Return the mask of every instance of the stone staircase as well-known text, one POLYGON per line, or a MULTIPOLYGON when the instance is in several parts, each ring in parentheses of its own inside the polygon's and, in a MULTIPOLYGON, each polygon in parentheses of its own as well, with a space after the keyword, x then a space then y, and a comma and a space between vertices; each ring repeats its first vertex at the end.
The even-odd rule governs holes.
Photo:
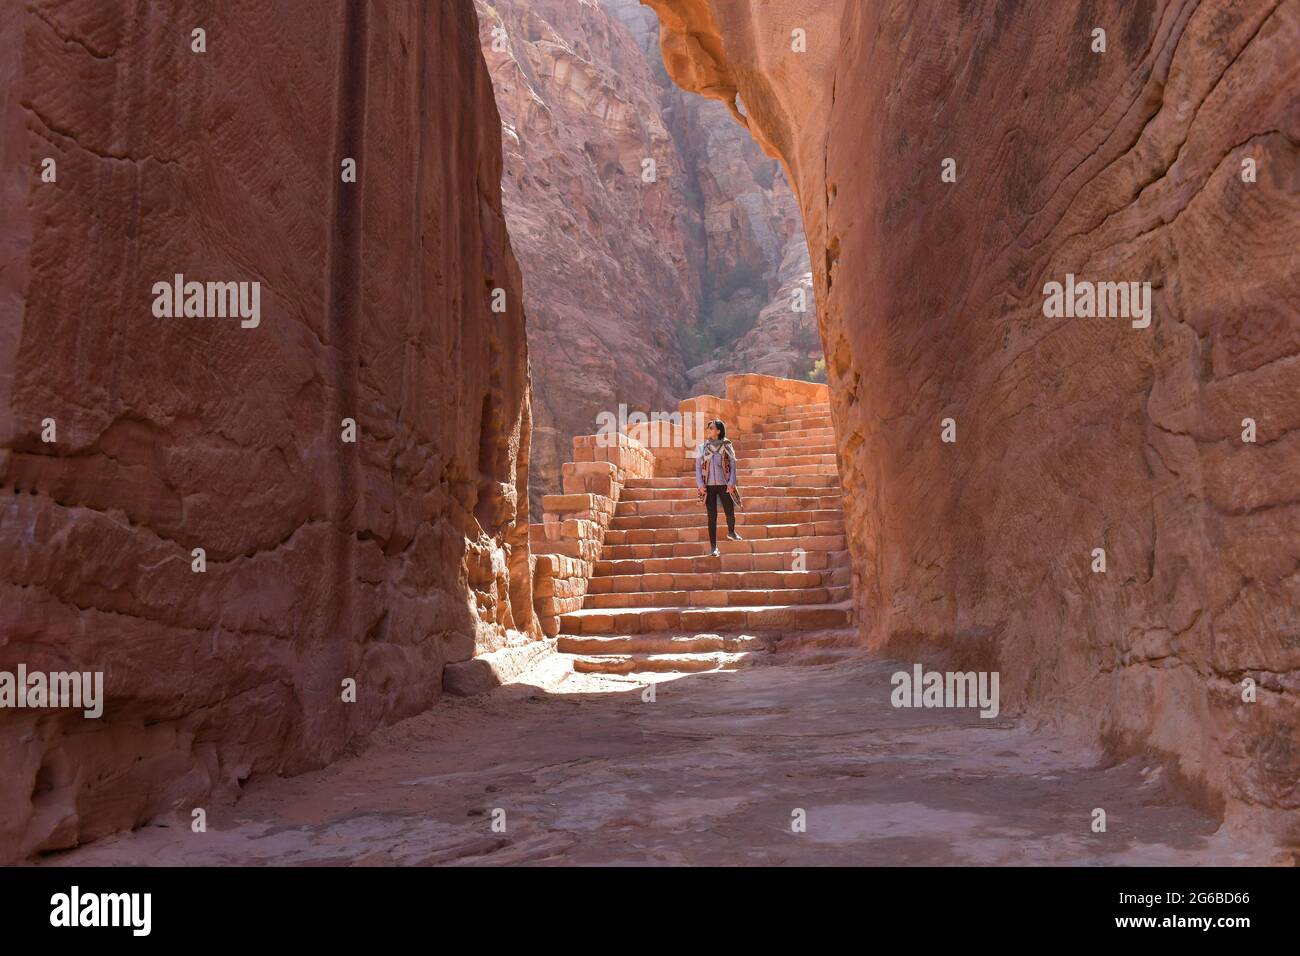
POLYGON ((654 476, 625 479, 579 609, 559 615, 558 651, 571 655, 574 670, 599 673, 686 672, 734 668, 791 632, 845 629, 852 623, 850 569, 846 548, 840 485, 829 406, 823 403, 787 406, 751 424, 747 434, 729 424, 729 436, 736 445, 744 510, 737 513, 737 530, 745 540, 727 540, 725 513, 718 509, 719 557, 710 557, 706 511, 696 494, 693 457, 682 457, 666 470, 661 463, 654 476))

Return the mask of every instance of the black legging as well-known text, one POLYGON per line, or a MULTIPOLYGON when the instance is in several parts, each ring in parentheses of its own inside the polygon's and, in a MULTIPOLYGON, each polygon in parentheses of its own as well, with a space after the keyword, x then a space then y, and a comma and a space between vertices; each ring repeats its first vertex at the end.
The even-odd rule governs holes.
POLYGON ((708 528, 711 545, 716 549, 717 541, 717 512, 718 502, 720 499, 726 514, 729 533, 735 533, 735 526, 734 503, 725 485, 706 485, 706 504, 708 515, 708 528))

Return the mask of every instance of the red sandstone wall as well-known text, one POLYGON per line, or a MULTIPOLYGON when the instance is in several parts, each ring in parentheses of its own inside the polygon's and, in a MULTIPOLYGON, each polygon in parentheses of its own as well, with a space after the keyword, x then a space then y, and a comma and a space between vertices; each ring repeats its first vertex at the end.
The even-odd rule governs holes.
POLYGON ((139 4, 86 1, 0 7, 0 222, 0 669, 104 670, 107 702, 100 721, 66 711, 0 710, 0 861, 77 843, 165 812, 230 795, 253 772, 297 772, 323 763, 379 724, 423 710, 440 694, 442 666, 504 642, 510 629, 537 632, 529 589, 526 479, 529 427, 526 344, 518 274, 500 210, 500 128, 470 0, 429 4, 205 2, 139 4), (261 281, 261 325, 245 329, 232 319, 153 317, 151 285, 178 272, 196 280, 261 281), (340 183, 340 160, 357 159, 357 183, 340 183), (505 313, 488 311, 491 288, 507 290, 505 313), (342 418, 357 420, 358 442, 340 442, 342 418), (57 183, 40 182, 42 158, 57 160, 57 183), (206 548, 207 572, 191 571, 191 549, 206 548), (357 703, 340 701, 344 678, 357 680, 357 703), (193 28, 205 28, 207 53, 191 52, 193 28), (56 419, 56 443, 41 442, 44 418, 56 419))
POLYGON ((1291 1, 1013 4, 994 0, 776 0, 762 5, 713 0, 645 0, 662 18, 665 63, 682 85, 729 103, 739 91, 750 131, 788 166, 802 206, 813 260, 865 639, 890 654, 943 653, 1000 670, 1007 708, 1026 703, 1121 750, 1150 746, 1176 754, 1181 770, 1236 812, 1275 811, 1284 822, 1300 808, 1300 283, 1295 250, 1300 247, 1300 4, 1291 1), (1066 276, 1152 282, 1154 319, 1144 331, 1121 319, 1046 319, 1042 287, 1066 276), (957 443, 940 442, 942 419, 956 420, 957 443), (1107 573, 1091 572, 1092 549, 1107 550, 1107 573), (1240 440, 1245 417, 1258 422, 1258 443, 1240 440), (1256 704, 1240 699, 1245 677, 1260 685, 1256 704), (1107 30, 1107 52, 1091 52, 1093 28, 1107 30), (941 181, 941 162, 956 158, 957 182, 941 181), (1257 161, 1257 182, 1242 181, 1244 158, 1257 161), (806 31, 807 53, 791 50, 794 29, 806 31))

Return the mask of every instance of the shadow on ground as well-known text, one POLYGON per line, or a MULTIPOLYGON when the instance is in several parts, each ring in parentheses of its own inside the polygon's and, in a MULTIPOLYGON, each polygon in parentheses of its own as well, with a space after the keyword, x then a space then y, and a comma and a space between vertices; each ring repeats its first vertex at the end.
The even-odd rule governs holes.
POLYGON ((1009 719, 980 719, 974 711, 897 710, 889 705, 890 675, 902 665, 859 654, 831 664, 760 666, 657 680, 653 702, 643 700, 644 682, 630 678, 566 673, 557 657, 521 682, 477 698, 441 700, 431 711, 377 732, 359 754, 299 777, 254 779, 237 805, 207 807, 207 833, 191 832, 189 813, 44 860, 47 865, 464 864, 1261 864, 1271 851, 1182 802, 1159 764, 1133 760, 1108 768, 1064 740, 1031 732, 1009 719), (1106 810, 1107 832, 1092 832, 1093 809, 1106 810), (792 828, 802 810, 807 831, 792 828))

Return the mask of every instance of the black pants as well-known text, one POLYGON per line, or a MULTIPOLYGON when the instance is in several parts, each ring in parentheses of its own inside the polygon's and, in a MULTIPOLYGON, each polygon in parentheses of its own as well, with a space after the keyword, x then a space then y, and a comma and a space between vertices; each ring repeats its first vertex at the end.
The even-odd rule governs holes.
POLYGON ((717 515, 718 501, 721 501, 726 514, 729 533, 735 533, 735 524, 734 503, 725 485, 706 485, 706 504, 708 515, 708 528, 711 545, 716 548, 717 542, 717 515))

